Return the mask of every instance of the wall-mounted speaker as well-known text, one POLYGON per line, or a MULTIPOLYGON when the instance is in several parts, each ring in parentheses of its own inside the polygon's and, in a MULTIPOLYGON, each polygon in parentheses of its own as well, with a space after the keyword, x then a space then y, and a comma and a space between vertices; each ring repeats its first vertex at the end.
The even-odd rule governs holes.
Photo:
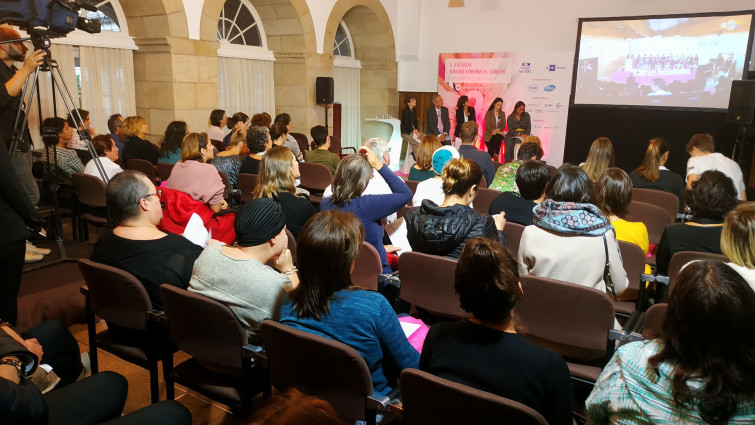
POLYGON ((331 77, 317 77, 315 91, 316 89, 316 104, 334 104, 334 79, 331 77))
POLYGON ((736 80, 732 82, 727 118, 728 122, 740 124, 752 124, 755 113, 755 80, 736 80))

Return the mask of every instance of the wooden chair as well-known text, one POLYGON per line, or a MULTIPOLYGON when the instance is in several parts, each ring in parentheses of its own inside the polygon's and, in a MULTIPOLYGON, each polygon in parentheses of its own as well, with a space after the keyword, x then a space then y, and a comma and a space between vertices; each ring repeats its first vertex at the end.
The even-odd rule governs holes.
POLYGON ((156 168, 150 161, 142 159, 130 159, 126 161, 126 165, 127 169, 139 171, 145 174, 150 180, 156 184, 158 184, 158 178, 156 168))
POLYGON ((502 192, 492 189, 483 188, 479 188, 477 192, 477 196, 474 198, 473 205, 474 210, 480 214, 485 215, 489 215, 490 206, 492 203, 502 192))
POLYGON ((358 254, 355 260, 354 267, 351 273, 351 281, 355 284, 366 289, 378 291, 378 277, 382 270, 382 262, 376 249, 368 243, 363 241, 358 254))
POLYGON ((251 200, 253 191, 257 184, 258 180, 258 174, 239 173, 237 180, 238 187, 241 195, 241 201, 245 203, 251 200))
POLYGON ((76 188, 76 199, 78 203, 78 219, 76 220, 79 228, 78 237, 79 243, 88 240, 88 223, 100 226, 109 227, 111 223, 110 211, 107 205, 105 191, 106 187, 104 183, 100 178, 84 173, 74 173, 72 177, 74 185, 76 188))
POLYGON ((645 279, 643 278, 645 266, 645 255, 642 248, 632 243, 623 241, 618 241, 623 266, 627 276, 628 282, 628 286, 621 300, 615 302, 616 313, 618 317, 628 318, 636 311, 643 311, 645 294, 645 279))
POLYGON ((665 209, 675 217, 678 212, 680 212, 680 200, 675 194, 659 190, 638 188, 632 188, 632 200, 635 201, 656 205, 665 209))
POLYGON ((458 296, 455 292, 454 286, 455 272, 457 261, 452 259, 415 252, 405 252, 399 258, 399 265, 401 285, 400 298, 418 308, 422 320, 429 325, 440 320, 454 320, 469 317, 468 313, 461 308, 458 296))

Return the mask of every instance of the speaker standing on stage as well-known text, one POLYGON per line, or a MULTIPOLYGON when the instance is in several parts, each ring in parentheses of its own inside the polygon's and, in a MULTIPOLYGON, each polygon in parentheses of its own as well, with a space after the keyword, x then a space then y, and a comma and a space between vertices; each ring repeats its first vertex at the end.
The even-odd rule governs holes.
MULTIPOLYGON (((483 135, 483 139, 488 149, 488 153, 494 158, 499 153, 501 145, 503 141, 506 122, 506 116, 502 109, 503 100, 499 97, 494 100, 486 113, 484 122, 485 128, 483 135)), ((510 162, 513 158, 513 147, 510 151, 507 147, 504 153, 504 163, 510 162)))

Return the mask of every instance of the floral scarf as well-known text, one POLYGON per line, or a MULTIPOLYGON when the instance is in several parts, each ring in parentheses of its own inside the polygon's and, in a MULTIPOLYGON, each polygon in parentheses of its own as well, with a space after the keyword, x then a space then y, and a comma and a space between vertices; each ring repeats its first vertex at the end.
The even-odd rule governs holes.
POLYGON ((544 229, 556 232, 575 235, 594 236, 601 236, 609 230, 613 228, 606 216, 602 213, 598 207, 589 203, 559 202, 548 199, 543 202, 535 206, 533 210, 535 217, 535 225, 544 229))

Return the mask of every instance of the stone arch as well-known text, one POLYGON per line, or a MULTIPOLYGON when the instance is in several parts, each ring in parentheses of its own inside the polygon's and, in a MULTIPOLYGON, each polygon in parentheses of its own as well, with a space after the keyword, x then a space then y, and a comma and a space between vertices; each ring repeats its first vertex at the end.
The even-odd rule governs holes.
POLYGON ((366 123, 363 119, 386 113, 398 116, 397 89, 397 68, 394 33, 388 15, 379 0, 338 0, 329 17, 324 37, 324 48, 333 59, 332 49, 338 24, 344 20, 350 31, 354 46, 354 57, 361 62, 362 70, 360 80, 360 95, 361 99, 360 118, 362 129, 362 138, 366 138, 379 136, 388 139, 391 133, 382 124, 366 123))

